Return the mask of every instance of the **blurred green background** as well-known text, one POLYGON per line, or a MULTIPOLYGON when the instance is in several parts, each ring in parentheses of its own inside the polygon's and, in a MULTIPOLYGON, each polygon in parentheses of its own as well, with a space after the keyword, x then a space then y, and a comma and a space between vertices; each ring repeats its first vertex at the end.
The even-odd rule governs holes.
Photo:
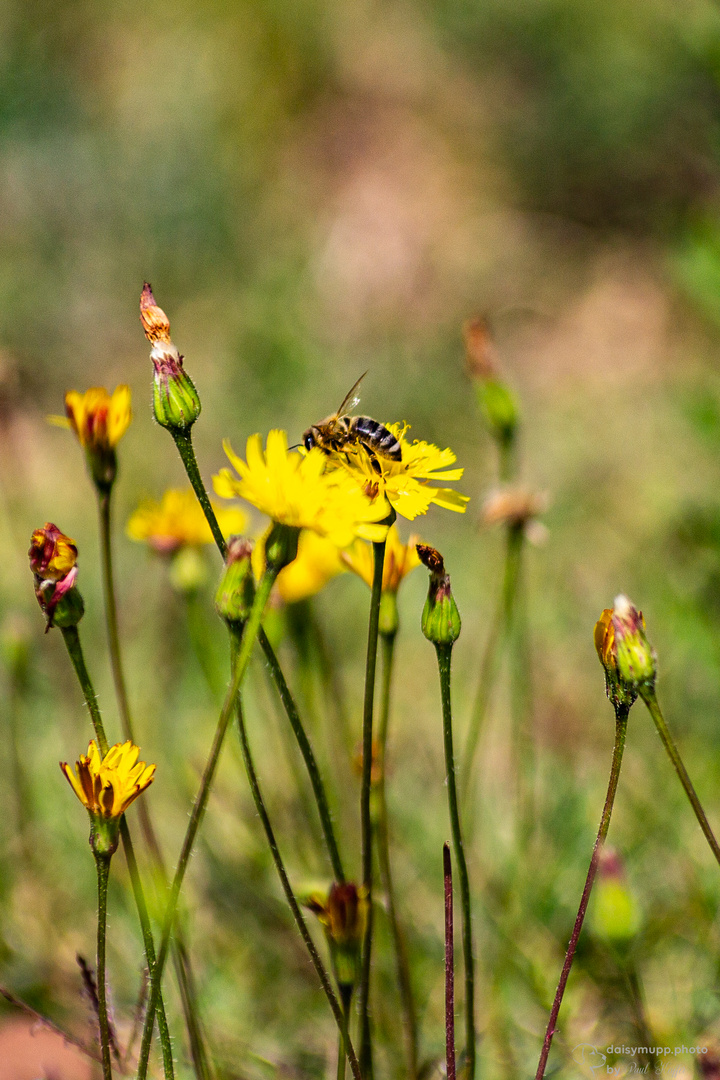
MULTIPOLYGON (((4 715, 14 721, 20 779, 7 729, 3 739, 0 953, 3 983, 76 1031, 86 1023, 74 953, 92 954, 94 880, 82 816, 56 766, 82 751, 89 729, 58 634, 44 635, 24 557, 32 529, 50 520, 77 540, 87 614, 81 629, 111 733, 118 734, 103 633, 93 493, 76 442, 44 419, 62 410, 65 389, 130 383, 136 420, 120 446, 116 557, 131 696, 144 755, 159 766, 151 797, 172 866, 222 695, 226 641, 209 603, 217 567, 208 551, 208 582, 196 614, 218 686, 209 691, 162 564, 124 537, 123 524, 140 498, 184 481, 168 435, 151 422, 149 361, 136 310, 143 279, 150 280, 203 401, 194 439, 205 480, 223 464, 222 437, 242 450, 247 434, 285 426, 292 440, 335 407, 365 368, 362 410, 382 421, 407 419, 415 436, 452 446, 466 471, 459 488, 473 497, 464 517, 433 508, 418 530, 445 554, 465 626, 455 653, 458 740, 462 742, 501 569, 502 534, 481 527, 481 501, 496 479, 496 459, 462 363, 461 322, 479 312, 490 318, 502 371, 522 402, 522 478, 550 496, 546 543, 528 554, 527 598, 531 640, 538 832, 533 852, 518 849, 510 830, 507 672, 493 704, 479 769, 471 870, 476 895, 482 1076, 531 1076, 600 814, 614 727, 591 637, 594 620, 622 589, 643 609, 659 656, 661 700, 712 821, 720 816, 720 9, 706 0, 515 0, 229 2, 3 1, 0 18, 0 598, 5 645, 4 715), (27 672, 12 704, 12 654, 19 640, 29 647, 27 672)), ((587 1076, 571 1054, 575 1044, 635 1043, 627 987, 628 953, 644 987, 648 1021, 658 1043, 700 1045, 720 1035, 718 873, 641 706, 632 713, 627 758, 611 835, 643 917, 623 955, 592 931, 584 939, 554 1054, 561 1076, 587 1076)), ((223 1077, 325 1076, 333 1070, 333 1025, 283 906, 234 746, 228 750, 187 884, 188 919, 206 1019, 223 1077)), ((441 845, 448 836, 436 674, 418 623, 426 583, 420 571, 404 587, 399 667, 392 724, 390 793, 398 878, 423 1019, 422 1055, 432 1076, 443 1048, 441 845)), ((258 664, 250 691, 252 735, 294 881, 322 877, 294 780, 294 760, 258 664)), ((330 585, 315 605, 346 690, 348 731, 358 739, 367 594, 349 575, 330 585)), ((130 1016, 142 957, 120 867, 113 904, 111 971, 117 1013, 130 1016)), ((379 991, 380 1075, 403 1075, 391 963, 385 960, 379 991)), ((359 873, 354 783, 341 770, 330 786, 346 795, 342 827, 359 873)), ((332 717, 315 708, 314 740, 330 747, 332 717)), ((177 1017, 180 1076, 189 1076, 177 1017)))

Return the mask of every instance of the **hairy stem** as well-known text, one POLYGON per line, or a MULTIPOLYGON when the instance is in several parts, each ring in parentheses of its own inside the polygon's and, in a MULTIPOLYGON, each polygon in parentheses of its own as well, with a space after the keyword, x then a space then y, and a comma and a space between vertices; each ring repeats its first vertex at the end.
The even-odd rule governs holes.
POLYGON ((688 798, 705 837, 716 859, 720 865, 720 847, 706 816, 696 792, 683 763, 678 750, 665 721, 653 690, 642 695, 646 705, 652 717, 659 735, 688 798))
POLYGON ((110 857, 95 854, 95 858, 97 870, 98 888, 97 947, 97 969, 98 1020, 99 1024, 103 1075, 103 1080, 112 1080, 111 1042, 107 1006, 106 979, 106 939, 107 917, 107 897, 110 862, 110 857))
POLYGON ((398 916, 390 857, 389 826, 386 792, 386 752, 395 641, 396 634, 381 634, 382 660, 381 700, 378 728, 378 751, 379 779, 377 788, 378 804, 377 843, 379 867, 395 954, 396 968, 403 1020, 409 1080, 417 1078, 418 1053, 417 1015, 413 992, 410 967, 405 939, 398 916))
POLYGON ((616 708, 616 722, 615 739, 608 787, 599 827, 581 899, 553 1003, 536 1074, 536 1080, 543 1078, 563 996, 572 965, 597 870, 600 852, 607 836, 619 778, 626 735, 629 706, 619 704, 616 708))
POLYGON ((443 846, 445 932, 445 1010, 446 1032, 446 1080, 455 1080, 456 1072, 454 1018, 454 935, 453 912, 452 867, 449 846, 446 842, 443 846))
POLYGON ((161 937, 150 992, 141 1046, 137 1080, 146 1080, 155 1009, 159 998, 164 967, 181 889, 196 836, 206 807, 226 733, 232 717, 242 682, 245 675, 265 607, 276 575, 266 571, 258 587, 233 672, 232 680, 221 711, 211 749, 203 773, 200 785, 193 807, 172 883, 162 927, 161 937))
POLYGON ((451 663, 452 645, 437 644, 436 649, 440 677, 443 721, 443 734, 450 820, 453 844, 459 879, 462 915, 462 939, 465 985, 466 1077, 470 1080, 474 1080, 476 1056, 474 959, 473 951, 471 903, 469 879, 463 842, 457 792, 453 742, 451 695, 451 663))
POLYGON ((223 559, 227 556, 227 545, 210 502, 208 494, 200 474, 193 446, 190 431, 183 433, 172 431, 172 435, 186 471, 189 480, 194 490, 223 559))
POLYGON ((358 1000, 360 1019, 360 1061, 365 1080, 372 1080, 373 1070, 369 1008, 373 913, 372 890, 372 826, 370 805, 372 770, 374 696, 380 609, 385 548, 385 541, 373 543, 374 573, 370 607, 364 695, 362 751, 363 755, 360 812, 362 853, 362 882, 367 892, 368 911, 361 955, 361 969, 358 1000))

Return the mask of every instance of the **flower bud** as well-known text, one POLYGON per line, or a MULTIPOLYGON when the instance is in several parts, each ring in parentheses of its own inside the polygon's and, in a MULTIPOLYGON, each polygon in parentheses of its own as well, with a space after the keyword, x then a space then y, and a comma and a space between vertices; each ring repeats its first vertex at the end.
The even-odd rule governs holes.
POLYGON ((274 521, 265 539, 265 561, 267 570, 277 575, 283 568, 293 562, 297 558, 300 529, 291 525, 285 525, 279 522, 274 521))
POLYGON ((34 574, 36 599, 47 618, 46 632, 54 625, 64 628, 78 624, 84 613, 83 599, 75 586, 77 575, 77 548, 73 540, 61 533, 57 526, 48 522, 44 527, 33 532, 29 552, 30 567, 34 574))
POLYGON ((625 682, 635 687, 642 697, 644 691, 653 691, 656 675, 656 659, 655 654, 645 635, 645 623, 642 614, 630 602, 626 596, 620 594, 615 600, 612 620, 615 633, 615 645, 618 673, 625 682))
POLYGON ((443 558, 437 550, 427 545, 417 544, 417 551, 421 561, 430 571, 429 589, 422 616, 422 630, 425 637, 436 645, 451 645, 460 637, 461 621, 458 609, 452 594, 449 575, 445 571, 443 558))
POLYGON ((215 605, 219 615, 229 624, 244 623, 250 615, 254 596, 254 582, 251 563, 252 543, 238 536, 234 536, 229 539, 224 571, 215 598, 215 605))
POLYGON ((150 285, 145 282, 140 303, 140 317, 146 337, 152 343, 151 356, 154 367, 153 406, 156 422, 177 435, 187 433, 200 414, 201 404, 196 388, 183 367, 183 359, 170 338, 170 326, 166 315, 156 304, 150 285))
POLYGON ((310 895, 305 901, 305 905, 316 914, 324 929, 330 949, 338 985, 351 991, 357 980, 360 956, 360 949, 366 924, 368 904, 366 890, 350 882, 336 883, 331 886, 327 895, 316 893, 310 895))
POLYGON ((636 900, 628 886, 623 864, 619 855, 611 848, 606 848, 601 851, 598 868, 597 880, 594 887, 590 926, 595 936, 619 947, 626 945, 637 935, 641 924, 641 915, 636 900))

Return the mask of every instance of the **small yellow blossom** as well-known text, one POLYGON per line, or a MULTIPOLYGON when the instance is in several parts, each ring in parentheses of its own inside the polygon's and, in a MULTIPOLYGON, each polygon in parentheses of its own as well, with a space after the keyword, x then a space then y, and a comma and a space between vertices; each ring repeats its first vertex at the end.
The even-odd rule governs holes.
MULTIPOLYGON (((278 594, 284 603, 296 603, 318 593, 333 578, 346 570, 340 551, 332 541, 309 530, 304 530, 300 533, 297 558, 281 570, 278 576, 275 587, 278 594)), ((258 543, 257 550, 262 547, 258 543)))
MULTIPOLYGON (((397 592, 404 577, 421 564, 416 547, 419 538, 415 535, 410 536, 406 545, 402 543, 397 529, 394 524, 388 531, 384 558, 382 592, 397 592)), ((356 540, 351 547, 342 552, 342 560, 350 569, 365 581, 372 589, 374 564, 374 558, 371 546, 362 540, 356 540)))
MULTIPOLYGON (((183 490, 169 489, 164 493, 160 502, 151 499, 143 501, 129 519, 126 528, 127 535, 135 541, 145 542, 159 554, 170 555, 185 547, 198 547, 215 542, 203 511, 192 489, 183 490)), ((247 525, 246 515, 239 509, 213 506, 220 528, 225 537, 244 532, 247 525)))
POLYGON ((431 503, 459 512, 464 512, 469 498, 450 488, 434 486, 434 481, 446 482, 459 480, 465 471, 461 468, 453 469, 447 468, 456 461, 456 455, 448 448, 442 450, 432 444, 419 440, 410 441, 405 437, 410 425, 396 423, 386 425, 400 444, 402 457, 400 461, 370 454, 361 443, 345 446, 342 452, 329 455, 331 468, 345 467, 352 475, 358 478, 366 494, 372 499, 385 498, 398 514, 410 520, 426 513, 431 503))
POLYGON ((61 762, 60 766, 80 801, 93 816, 108 819, 118 819, 131 804, 153 781, 156 766, 138 760, 140 749, 130 741, 112 746, 103 759, 94 740, 89 743, 87 755, 81 755, 76 764, 77 776, 66 762, 61 762))
POLYGON ((247 441, 245 462, 233 452, 228 442, 224 443, 225 453, 240 476, 236 477, 227 468, 213 478, 216 493, 223 498, 242 497, 278 524, 296 529, 309 529, 329 539, 339 547, 347 547, 357 535, 380 541, 386 533, 386 526, 379 523, 388 516, 389 508, 384 498, 369 498, 363 489, 363 485, 346 470, 326 471, 327 458, 320 449, 314 448, 305 455, 288 451, 286 432, 275 430, 269 433, 264 454, 260 435, 253 435, 247 441))
POLYGON ((101 387, 90 388, 83 394, 76 391, 68 391, 65 396, 66 417, 50 417, 51 422, 63 426, 72 428, 82 447, 89 451, 108 451, 114 448, 129 427, 132 417, 130 388, 126 385, 121 385, 110 395, 106 389, 101 387))

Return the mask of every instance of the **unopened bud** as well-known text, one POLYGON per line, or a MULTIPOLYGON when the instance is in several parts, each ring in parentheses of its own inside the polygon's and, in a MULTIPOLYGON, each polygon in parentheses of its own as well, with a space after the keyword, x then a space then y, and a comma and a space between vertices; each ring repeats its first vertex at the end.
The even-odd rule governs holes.
POLYGON ((151 356, 154 367, 153 406, 156 422, 177 435, 187 433, 201 412, 201 402, 193 382, 183 367, 183 358, 171 340, 169 322, 164 312, 156 304, 149 284, 145 282, 140 303, 140 317, 146 337, 152 343, 151 356))
POLYGON ((430 571, 429 589, 422 615, 422 630, 425 637, 436 645, 452 645, 459 637, 461 626, 460 615, 451 590, 450 578, 445 570, 443 558, 436 549, 424 544, 417 544, 417 551, 421 561, 430 571))
POLYGON ((656 675, 656 659, 654 651, 650 645, 645 634, 645 623, 642 614, 630 602, 626 596, 620 594, 615 600, 612 620, 615 633, 615 644, 618 675, 627 683, 632 686, 644 697, 644 691, 653 691, 656 675))
POLYGON ((485 319, 479 318, 467 322, 463 328, 466 353, 466 364, 468 372, 475 382, 479 406, 493 437, 504 447, 511 445, 515 436, 519 420, 519 412, 516 400, 511 391, 498 375, 494 345, 489 325, 485 319))
POLYGON ((603 939, 618 947, 623 946, 635 937, 641 925, 641 915, 636 901, 627 883, 623 864, 619 855, 611 847, 601 850, 598 868, 598 874, 594 889, 590 923, 592 932, 599 938, 603 939))
POLYGON ((368 904, 366 890, 350 882, 334 882, 326 896, 316 892, 305 899, 305 905, 316 914, 325 931, 330 949, 338 985, 351 991, 357 980, 359 971, 360 949, 366 925, 368 904))
POLYGON ((297 558, 300 529, 294 526, 286 525, 274 521, 265 539, 265 562, 267 570, 276 575, 286 566, 293 562, 297 558))
POLYGON ((215 598, 215 605, 219 615, 229 624, 243 624, 249 616, 253 604, 254 592, 254 582, 251 562, 252 542, 238 536, 234 536, 229 538, 224 571, 215 598))

